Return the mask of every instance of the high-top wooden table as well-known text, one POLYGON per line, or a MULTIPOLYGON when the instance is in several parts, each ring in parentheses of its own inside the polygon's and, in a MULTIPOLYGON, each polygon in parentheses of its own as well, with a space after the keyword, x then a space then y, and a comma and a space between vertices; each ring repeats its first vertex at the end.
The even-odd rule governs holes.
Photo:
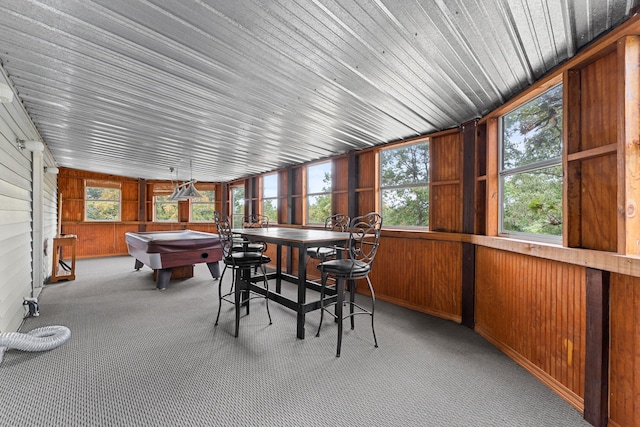
MULTIPOLYGON (((320 246, 343 245, 349 240, 350 233, 324 230, 291 228, 269 227, 271 228, 255 228, 235 229, 231 231, 249 241, 260 241, 277 245, 276 272, 268 277, 276 279, 276 292, 269 291, 268 298, 297 312, 297 337, 301 339, 305 338, 305 317, 306 313, 320 308, 320 299, 310 302, 306 302, 306 292, 307 288, 319 290, 319 284, 306 280, 307 248, 320 246), (298 274, 296 276, 282 272, 282 249, 283 245, 298 249, 298 274), (298 284, 297 300, 292 300, 281 294, 281 280, 298 284)), ((252 290, 263 294, 267 291, 259 286, 252 286, 252 290)))

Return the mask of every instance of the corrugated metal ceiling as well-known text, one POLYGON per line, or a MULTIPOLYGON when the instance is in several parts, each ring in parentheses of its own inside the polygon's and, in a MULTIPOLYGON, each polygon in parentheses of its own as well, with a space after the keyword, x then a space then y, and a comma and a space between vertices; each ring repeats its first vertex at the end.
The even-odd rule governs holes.
POLYGON ((503 103, 602 33, 623 21, 640 0, 359 0, 230 0, 226 1, 94 0, 0 0, 0 59, 45 142, 61 166, 148 179, 170 179, 169 167, 179 167, 181 179, 189 178, 189 162, 193 160, 193 177, 202 181, 223 181, 453 127, 486 113, 503 103))

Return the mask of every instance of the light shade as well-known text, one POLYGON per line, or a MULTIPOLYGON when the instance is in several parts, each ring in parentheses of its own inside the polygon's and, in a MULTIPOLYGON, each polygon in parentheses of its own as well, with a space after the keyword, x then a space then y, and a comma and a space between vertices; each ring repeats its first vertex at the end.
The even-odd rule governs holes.
POLYGON ((13 101, 14 95, 13 91, 12 91, 11 87, 6 84, 2 83, 0 83, 0 103, 10 103, 13 101))
POLYGON ((57 175, 59 172, 59 168, 55 167, 45 167, 44 170, 45 174, 46 173, 57 175))
POLYGON ((181 200, 202 197, 195 187, 193 181, 184 183, 182 187, 179 191, 176 197, 177 200, 181 200))
POLYGON ((179 184, 174 187, 174 191, 172 193, 168 198, 170 200, 177 200, 178 198, 178 194, 179 194, 181 189, 179 184))

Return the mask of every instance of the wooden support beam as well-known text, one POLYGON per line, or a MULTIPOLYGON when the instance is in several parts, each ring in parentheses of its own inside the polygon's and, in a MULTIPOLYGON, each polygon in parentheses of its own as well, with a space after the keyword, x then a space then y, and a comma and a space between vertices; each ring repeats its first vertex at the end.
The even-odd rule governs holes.
POLYGON ((584 419, 596 427, 607 427, 608 413, 609 382, 608 384, 609 364, 609 307, 610 273, 606 271, 586 268, 586 325, 584 401, 584 419))
POLYGON ((617 130, 618 140, 618 155, 617 159, 618 179, 618 253, 623 254, 635 255, 640 254, 640 200, 640 36, 627 36, 618 41, 618 98, 619 106, 617 130))
POLYGON ((221 185, 222 190, 221 191, 221 205, 220 212, 224 214, 229 215, 228 199, 229 195, 229 186, 226 182, 221 185))
POLYGON ((139 179, 138 182, 138 219, 137 219, 140 223, 138 227, 138 231, 142 232, 146 231, 147 207, 147 181, 144 179, 139 179))
POLYGON ((499 179, 498 174, 499 162, 498 141, 499 137, 498 122, 498 118, 491 118, 487 121, 486 132, 486 154, 487 160, 486 171, 486 232, 487 236, 498 236, 499 212, 499 179))
POLYGON ((478 121, 475 119, 462 124, 461 128, 463 136, 462 189, 462 218, 462 233, 473 234, 475 231, 475 178, 476 174, 475 169, 476 139, 477 125, 478 121))
POLYGON ((358 158, 355 151, 351 150, 348 154, 348 214, 350 218, 358 217, 358 195, 356 191, 358 183, 357 181, 358 173, 358 158))

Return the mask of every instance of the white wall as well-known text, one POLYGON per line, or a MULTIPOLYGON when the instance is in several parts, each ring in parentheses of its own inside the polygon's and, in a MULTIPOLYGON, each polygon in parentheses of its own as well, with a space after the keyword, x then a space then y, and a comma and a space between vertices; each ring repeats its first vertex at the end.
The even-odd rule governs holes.
MULTIPOLYGON (((42 168, 46 165, 54 166, 54 161, 48 150, 41 152, 32 152, 18 148, 16 138, 24 140, 42 140, 22 105, 20 99, 16 96, 11 104, 0 104, 0 332, 9 332, 18 330, 24 316, 23 301, 25 297, 37 296, 42 288, 43 281, 51 275, 51 259, 50 248, 46 257, 42 253, 44 239, 49 239, 49 249, 56 231, 57 181, 55 176, 44 176, 42 168), (34 224, 34 205, 41 206, 36 214, 37 220, 34 224), (38 260, 38 266, 34 272, 33 265, 34 258, 38 260), (34 175, 39 181, 34 185, 34 175), (37 194, 34 202, 34 187, 37 194)), ((0 83, 11 84, 4 71, 0 67, 0 83)))

